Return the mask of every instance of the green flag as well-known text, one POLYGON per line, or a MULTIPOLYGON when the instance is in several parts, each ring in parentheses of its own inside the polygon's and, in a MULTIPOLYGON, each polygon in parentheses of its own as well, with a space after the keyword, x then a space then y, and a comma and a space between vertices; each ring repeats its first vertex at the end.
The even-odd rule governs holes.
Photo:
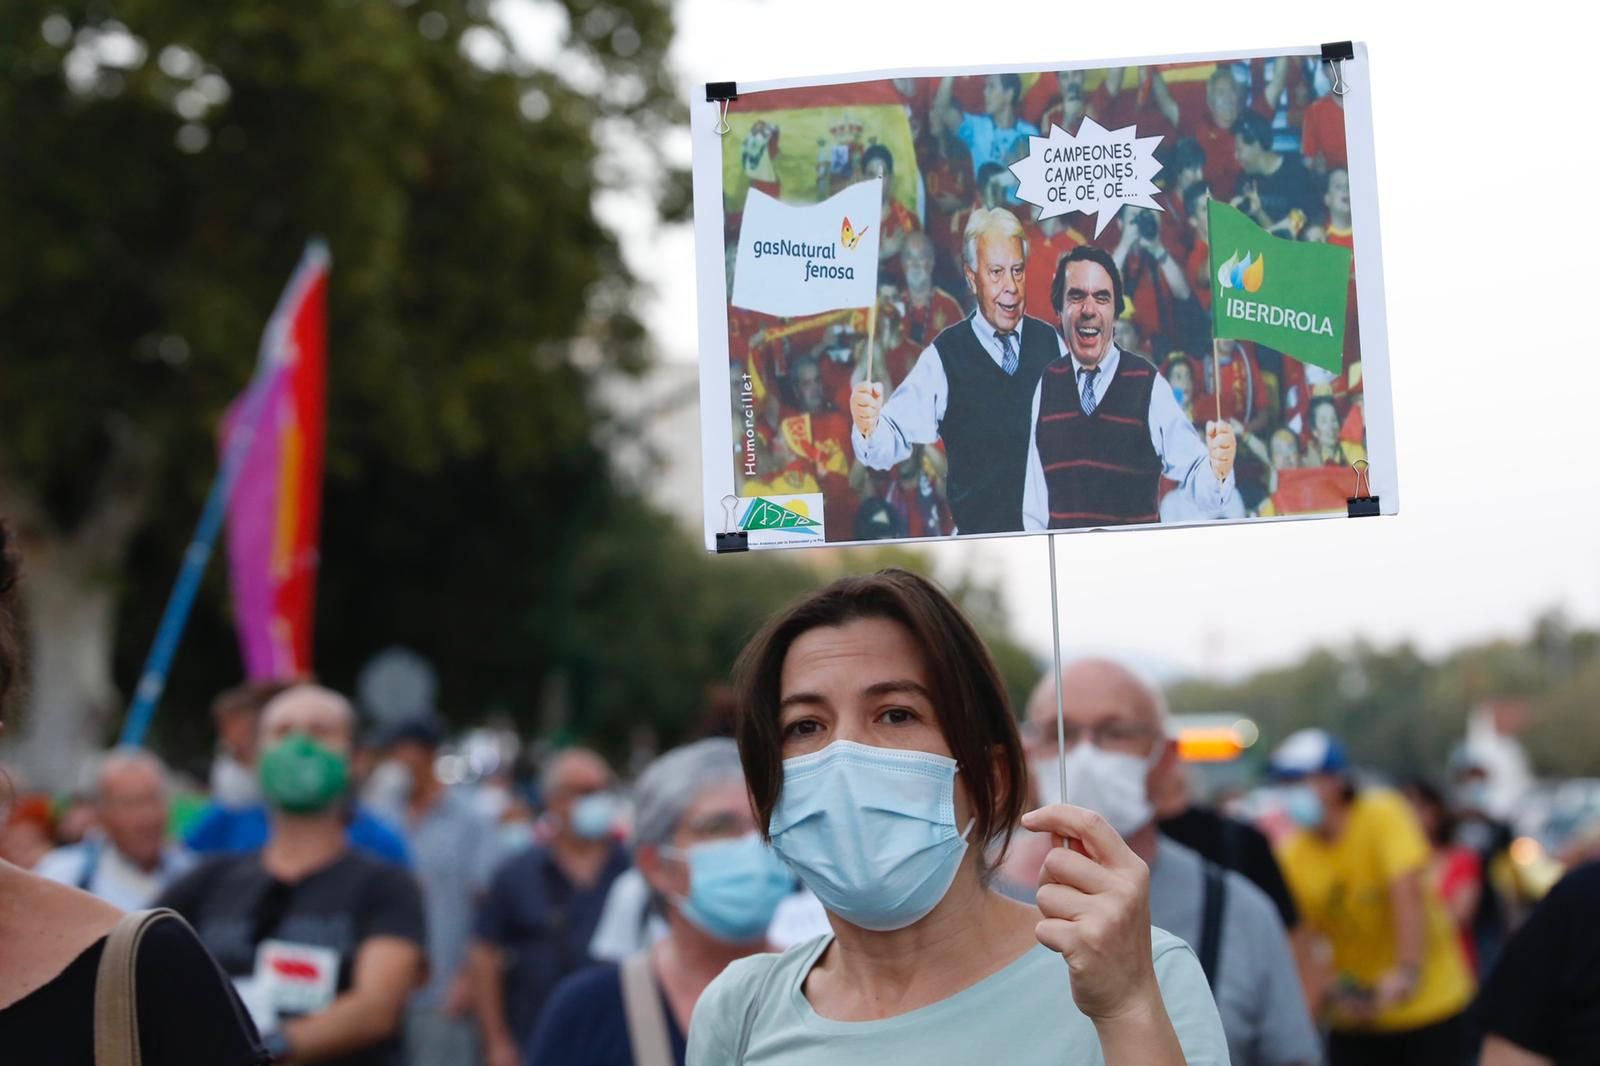
POLYGON ((793 529, 810 533, 821 524, 814 519, 764 498, 758 497, 753 500, 740 523, 740 527, 745 530, 762 530, 793 529))
POLYGON ((1300 360, 1336 373, 1342 369, 1348 283, 1352 252, 1343 246, 1295 241, 1272 236, 1237 209, 1213 199, 1208 202, 1210 271, 1212 287, 1213 337, 1253 340, 1300 360))

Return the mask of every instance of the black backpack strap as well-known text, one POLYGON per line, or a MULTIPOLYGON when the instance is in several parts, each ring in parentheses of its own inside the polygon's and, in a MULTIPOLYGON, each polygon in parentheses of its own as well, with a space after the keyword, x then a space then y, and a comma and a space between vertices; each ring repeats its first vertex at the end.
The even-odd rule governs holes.
POLYGON ((1214 863, 1206 861, 1204 867, 1204 882, 1202 920, 1198 956, 1209 985, 1214 993, 1218 983, 1222 922, 1226 900, 1226 870, 1214 863))

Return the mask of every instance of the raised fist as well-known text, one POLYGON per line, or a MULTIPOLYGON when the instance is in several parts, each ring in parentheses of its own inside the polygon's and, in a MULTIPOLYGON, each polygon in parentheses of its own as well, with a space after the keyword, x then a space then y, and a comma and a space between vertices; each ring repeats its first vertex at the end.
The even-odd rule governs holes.
POLYGON ((883 391, 881 383, 873 382, 863 382, 855 385, 850 402, 851 413, 855 426, 864 438, 870 437, 878 425, 883 405, 883 391))

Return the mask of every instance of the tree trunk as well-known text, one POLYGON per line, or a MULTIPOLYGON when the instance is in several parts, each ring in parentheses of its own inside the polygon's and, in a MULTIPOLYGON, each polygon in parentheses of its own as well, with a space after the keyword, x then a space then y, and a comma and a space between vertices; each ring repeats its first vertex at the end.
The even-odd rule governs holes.
POLYGON ((20 771, 25 787, 59 789, 77 786, 90 756, 105 746, 107 729, 116 721, 121 702, 111 677, 116 599, 114 586, 104 568, 84 560, 67 544, 41 544, 35 541, 24 563, 24 609, 27 622, 27 667, 26 710, 20 717, 16 743, 8 758, 20 771))
POLYGON ((125 564, 128 549, 146 513, 153 480, 155 450, 130 418, 119 415, 108 418, 104 427, 111 455, 95 478, 94 503, 76 523, 64 530, 20 481, 0 453, 0 512, 17 531, 22 557, 21 589, 25 632, 26 711, 5 733, 14 739, 5 754, 28 787, 56 789, 75 787, 89 755, 105 746, 107 732, 118 720, 122 704, 112 679, 116 598, 115 576, 125 564))

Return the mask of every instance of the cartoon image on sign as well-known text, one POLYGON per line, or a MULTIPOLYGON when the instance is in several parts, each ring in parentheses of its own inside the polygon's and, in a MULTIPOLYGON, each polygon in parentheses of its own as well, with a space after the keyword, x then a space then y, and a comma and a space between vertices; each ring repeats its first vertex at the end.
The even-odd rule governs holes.
POLYGON ((1107 131, 1091 117, 1084 116, 1076 137, 1058 126, 1051 126, 1049 137, 1031 137, 1028 157, 1009 165, 1019 180, 1018 199, 1040 207, 1040 220, 1075 211, 1096 214, 1095 237, 1100 234, 1125 203, 1162 211, 1153 195, 1159 191, 1154 179, 1162 165, 1153 154, 1162 136, 1138 136, 1134 125, 1107 131))
POLYGON ((1265 264, 1265 255, 1254 257, 1248 253, 1241 260, 1238 253, 1234 252, 1217 271, 1217 283, 1224 289, 1242 289, 1253 294, 1259 291, 1264 280, 1265 264))
POLYGON ((721 105, 695 110, 696 237, 701 269, 702 389, 707 548, 727 523, 718 501, 732 494, 752 547, 1240 521, 1343 514, 1356 485, 1351 463, 1363 458, 1385 514, 1398 509, 1365 49, 1358 47, 1352 91, 1338 98, 1320 51, 1183 57, 1158 63, 978 73, 904 72, 888 78, 775 87, 743 83, 727 107, 725 136, 712 131, 721 105))
POLYGON ((862 232, 855 230, 852 226, 848 217, 842 221, 841 232, 841 241, 846 248, 851 250, 855 249, 861 238, 862 232))

